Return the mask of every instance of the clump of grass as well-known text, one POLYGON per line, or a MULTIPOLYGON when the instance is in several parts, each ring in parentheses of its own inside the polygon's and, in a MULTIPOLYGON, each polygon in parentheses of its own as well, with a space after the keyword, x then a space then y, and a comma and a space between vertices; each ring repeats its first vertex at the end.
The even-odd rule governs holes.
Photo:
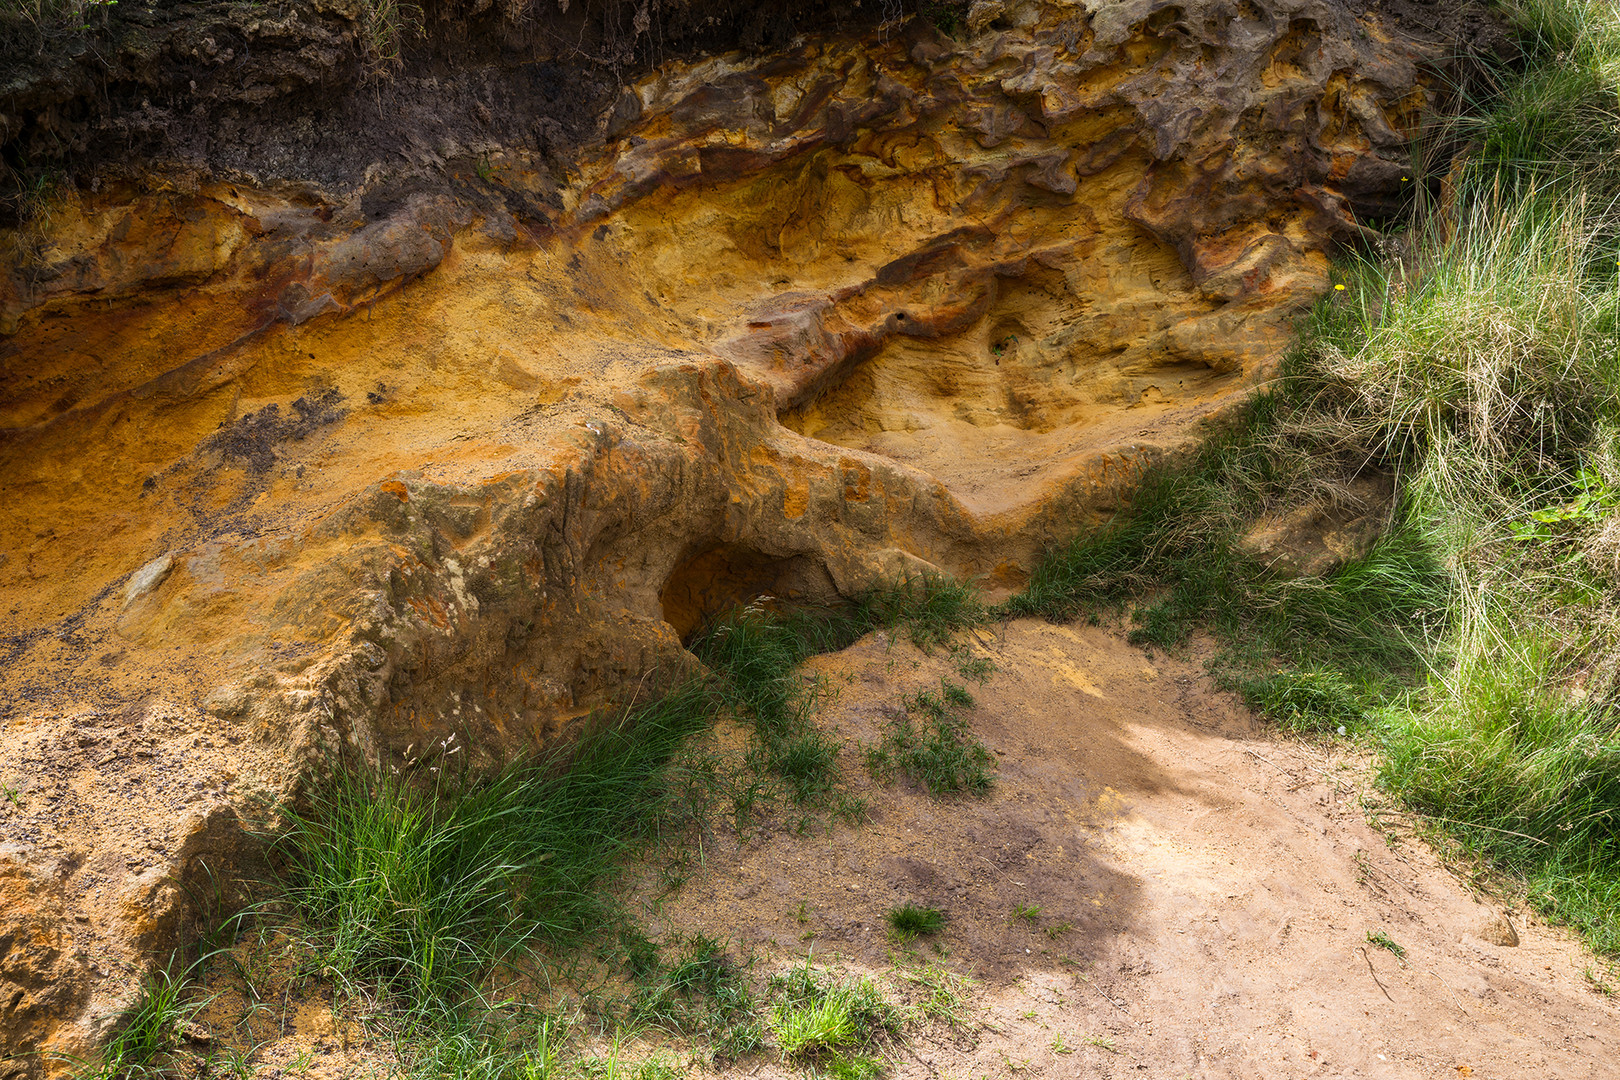
POLYGON ((944 912, 937 908, 923 907, 907 902, 892 908, 887 912, 886 920, 894 937, 902 941, 907 941, 919 936, 932 935, 942 931, 944 924, 944 912))
POLYGON ((1360 733, 1368 720, 1368 698, 1379 696, 1361 691, 1343 674, 1330 668, 1285 668, 1264 671, 1256 675, 1239 675, 1232 680, 1247 705, 1255 712, 1274 720, 1285 730, 1318 733, 1360 733))
POLYGON ((814 967, 808 961, 772 977, 768 986, 774 1001, 770 1025, 784 1060, 830 1064, 853 1061, 850 1051, 868 1050, 898 1034, 905 1020, 904 1012, 890 1001, 872 980, 863 976, 842 976, 814 967))
MULTIPOLYGON (((756 603, 731 611, 706 627, 693 644, 693 652, 721 677, 721 688, 730 709, 753 723, 761 769, 779 778, 797 804, 837 805, 838 746, 813 724, 825 688, 797 677, 797 667, 811 656, 846 648, 879 626, 904 630, 919 647, 948 643, 953 633, 984 618, 984 610, 974 589, 942 578, 924 578, 875 591, 847 606, 777 610, 756 603)), ((858 816, 850 806, 837 806, 841 817, 858 816)))
POLYGON ((700 933, 683 940, 671 964, 662 964, 655 948, 630 953, 627 958, 638 987, 629 1004, 628 1017, 633 1027, 650 1024, 669 1031, 698 1032, 720 1032, 734 1051, 739 1034, 732 1028, 754 1024, 755 1001, 743 966, 732 959, 721 942, 700 933))
POLYGON ((1177 647, 1198 627, 1208 628, 1231 645, 1255 654, 1328 663, 1374 678, 1417 669, 1434 624, 1443 614, 1448 585, 1443 569, 1418 535, 1399 532, 1325 578, 1283 578, 1242 548, 1243 536, 1264 513, 1290 502, 1332 499, 1340 481, 1334 474, 1339 452, 1317 444, 1317 434, 1298 423, 1313 394, 1289 382, 1288 388, 1264 392, 1212 434, 1205 446, 1189 460, 1151 471, 1133 496, 1129 512, 1052 550, 1037 566, 1026 589, 1001 605, 1003 615, 1039 615, 1062 621, 1116 612, 1137 601, 1130 638, 1142 646, 1177 647))
POLYGON ((1366 936, 1367 942, 1385 950, 1404 962, 1406 955, 1406 949, 1397 943, 1385 931, 1380 930, 1376 931, 1367 931, 1366 936))
POLYGON ((141 1077, 169 1075, 176 1051, 181 1044, 183 1027, 209 1005, 209 997, 195 994, 192 984, 195 967, 182 967, 174 960, 169 965, 146 978, 140 995, 123 1019, 118 1031, 102 1050, 100 1060, 77 1073, 78 1080, 134 1080, 141 1077))
POLYGON ((546 1013, 527 1020, 514 1020, 497 1013, 478 1013, 447 1019, 401 1043, 400 1075, 412 1080, 509 1080, 549 1080, 566 1075, 563 1053, 572 1032, 572 1024, 564 1018, 546 1013))
POLYGON ((926 651, 937 646, 949 646, 959 631, 983 622, 990 616, 976 588, 941 576, 928 576, 901 582, 869 593, 857 605, 859 617, 873 625, 902 629, 915 646, 926 651))
POLYGON ((1012 920, 1022 920, 1027 922, 1032 926, 1036 924, 1043 909, 1041 906, 1027 903, 1019 903, 1013 908, 1012 920))
POLYGON ((899 975, 903 981, 917 988, 920 996, 916 1004, 917 1011, 926 1018, 944 1021, 954 1027, 963 1023, 973 982, 970 978, 953 972, 936 962, 903 970, 899 975))
POLYGON ((409 1011, 447 1012, 475 996, 481 978, 536 943, 565 943, 612 922, 615 913, 602 885, 620 857, 657 827, 669 788, 666 768, 685 738, 707 724, 711 711, 710 692, 695 683, 587 733, 561 753, 516 764, 485 780, 441 774, 433 786, 420 786, 401 776, 343 773, 316 791, 274 845, 284 867, 287 898, 307 921, 325 967, 343 983, 390 991, 409 1011))
POLYGON ((904 712, 887 726, 880 741, 864 749, 867 769, 875 779, 888 780, 900 775, 924 787, 933 796, 963 793, 982 795, 992 787, 991 755, 983 743, 974 736, 964 714, 975 702, 964 686, 942 679, 939 692, 922 691, 902 699, 904 712))

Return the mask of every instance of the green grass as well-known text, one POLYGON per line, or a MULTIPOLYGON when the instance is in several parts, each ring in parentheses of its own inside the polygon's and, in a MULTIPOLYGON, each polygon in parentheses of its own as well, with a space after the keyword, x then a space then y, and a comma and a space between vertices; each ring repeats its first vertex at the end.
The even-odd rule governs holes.
POLYGON ((887 913, 886 920, 893 936, 898 940, 907 941, 916 937, 937 934, 944 928, 944 914, 940 909, 920 906, 908 902, 890 909, 887 913))
POLYGON ((924 1018, 942 1021, 954 1027, 964 1023, 974 981, 968 977, 952 972, 937 962, 901 970, 900 979, 914 988, 918 996, 915 1007, 924 1018))
POLYGON ((949 644, 957 631, 985 619, 984 609, 972 588, 942 578, 925 578, 874 591, 853 604, 837 607, 775 610, 752 604, 727 613, 700 632, 692 651, 720 676, 727 707, 754 726, 760 770, 779 778, 795 803, 838 809, 838 816, 859 818, 860 814, 846 812, 838 798, 838 746, 813 724, 826 688, 799 677, 798 666, 810 656, 845 649, 871 630, 886 628, 905 633, 920 649, 949 644))
POLYGON ((887 998, 873 981, 863 976, 840 976, 806 962, 772 977, 768 987, 772 999, 771 1030, 783 1058, 802 1063, 817 1062, 859 1071, 861 1055, 852 1051, 870 1051, 898 1034, 906 1019, 903 1010, 887 998))
POLYGON ((1432 122, 1422 141, 1412 218, 1380 246, 1390 257, 1349 254, 1336 270, 1342 288, 1314 307, 1277 381, 1212 432, 1201 450, 1148 476, 1123 514, 1055 549, 1002 612, 1065 619, 1128 615, 1133 639, 1150 648, 1174 648, 1199 629, 1223 643, 1215 673, 1257 710, 1296 731, 1363 735, 1379 751, 1378 782, 1435 823, 1463 853, 1551 917, 1580 928, 1599 951, 1620 952, 1620 212, 1620 12, 1601 0, 1511 0, 1502 7, 1519 28, 1520 54, 1500 63, 1483 58, 1460 93, 1462 114, 1432 122), (1301 504, 1332 505, 1367 470, 1392 475, 1400 496, 1390 531, 1368 554, 1321 578, 1285 578, 1249 554, 1243 539, 1256 523, 1301 504))
POLYGON ((146 978, 140 995, 123 1019, 118 1031, 102 1050, 100 1060, 75 1073, 77 1080, 136 1080, 143 1077, 171 1076, 176 1050, 181 1046, 183 1027, 207 1006, 208 998, 195 993, 191 983, 196 966, 183 968, 173 960, 169 966, 146 978))
MULTIPOLYGON (((327 973, 347 985, 388 993, 408 1013, 452 1014, 477 999, 484 980, 500 969, 531 964, 535 948, 561 948, 620 925, 610 880, 625 858, 659 835, 680 835, 725 784, 714 763, 680 756, 683 744, 727 708, 753 723, 762 767, 781 781, 794 801, 822 803, 849 820, 864 812, 859 800, 835 798, 838 747, 812 724, 819 694, 796 671, 809 655, 845 647, 873 627, 903 625, 924 641, 942 640, 966 606, 959 588, 926 581, 882 593, 847 608, 772 612, 749 606, 716 622, 694 646, 717 678, 686 683, 658 700, 590 727, 568 746, 485 777, 453 772, 448 753, 430 773, 403 775, 342 772, 312 790, 274 846, 289 903, 303 915, 327 973)), ((732 793, 738 812, 758 799, 758 787, 744 783, 732 793)), ((673 982, 653 995, 667 1002, 685 990, 678 968, 673 982)))
POLYGON ((1385 931, 1367 931, 1365 938, 1367 942, 1385 950, 1404 962, 1406 955, 1406 949, 1393 940, 1385 931))
POLYGON ((1012 919, 1026 921, 1032 926, 1036 924, 1043 909, 1042 906, 1024 903, 1019 903, 1013 908, 1012 919))
POLYGON ((476 997, 483 978, 503 965, 522 962, 533 946, 567 944, 613 923, 615 912, 604 885, 622 858, 665 823, 672 791, 668 767, 686 737, 707 726, 712 712, 711 691, 694 683, 585 734, 560 753, 515 764, 491 778, 445 777, 429 789, 393 775, 342 774, 314 793, 273 848, 284 866, 285 896, 306 921, 327 972, 345 984, 387 991, 408 1011, 451 1012, 476 997))
POLYGON ((875 779, 887 781, 901 775, 937 797, 963 793, 983 796, 993 784, 992 755, 972 732, 964 714, 975 702, 964 686, 942 678, 939 692, 924 690, 903 698, 903 713, 890 722, 878 742, 865 748, 864 756, 868 770, 875 779))
MULTIPOLYGON (((516 977, 549 982, 553 967, 577 965, 581 953, 621 960, 634 988, 621 998, 592 997, 600 1022, 625 1033, 654 1029, 706 1038, 718 1060, 735 1060, 766 1047, 768 1014, 799 1056, 860 1074, 867 1058, 839 1053, 842 1037, 816 1035, 815 1024, 852 1022, 856 1048, 897 1022, 869 984, 804 972, 773 984, 774 1013, 756 1001, 744 963, 732 959, 720 942, 700 936, 659 945, 640 933, 623 907, 618 879, 627 862, 655 843, 700 837, 714 805, 729 802, 740 829, 779 794, 853 823, 863 818, 866 804, 838 787, 838 746, 813 723, 827 690, 797 670, 810 655, 846 647, 875 627, 894 628, 926 648, 949 643, 955 630, 985 616, 970 589, 926 579, 883 590, 846 607, 773 611, 750 605, 709 625, 693 646, 711 673, 675 688, 656 701, 588 722, 569 743, 486 776, 454 767, 462 758, 449 746, 405 773, 340 770, 309 789, 270 848, 283 885, 274 911, 288 911, 317 971, 343 989, 382 1001, 409 1076, 546 1077, 556 1072, 569 1026, 490 999, 491 989, 516 977), (727 713, 752 724, 755 748, 741 766, 692 747, 690 739, 727 713)), ((141 1021, 121 1037, 118 1061, 144 1061, 150 1025, 141 1021)), ((640 1075, 616 1050, 609 1058, 573 1064, 588 1074, 640 1075)), ((668 889, 679 888, 679 868, 665 874, 668 889)))

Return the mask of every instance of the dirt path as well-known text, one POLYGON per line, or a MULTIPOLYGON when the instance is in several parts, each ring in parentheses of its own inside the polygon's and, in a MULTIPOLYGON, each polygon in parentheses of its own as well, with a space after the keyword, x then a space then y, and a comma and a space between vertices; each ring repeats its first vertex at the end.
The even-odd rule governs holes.
MULTIPOLYGON (((899 786, 872 787, 869 825, 716 846, 652 929, 698 931, 729 938, 771 967, 813 951, 818 960, 878 972, 892 969, 894 948, 882 929, 885 911, 904 900, 945 909, 944 964, 979 980, 967 1026, 927 1033, 896 1053, 895 1077, 1085 1076, 1174 1078, 1367 1077, 1579 1078, 1620 1076, 1620 1011, 1585 982, 1586 956, 1566 935, 1512 912, 1518 945, 1491 944, 1500 910, 1475 898, 1421 841, 1387 841, 1357 796, 1366 763, 1343 748, 1277 740, 1188 661, 1149 658, 1110 631, 1024 621, 975 649, 999 667, 978 695, 973 725, 998 758, 997 786, 988 798, 940 803, 899 786), (1406 952, 1404 960, 1367 939, 1380 932, 1406 952), (1039 907, 1034 919, 1013 917, 1017 908, 1039 907)), ((953 673, 955 661, 874 635, 846 652, 812 663, 840 693, 823 717, 849 745, 874 739, 898 698, 953 673)), ((851 749, 845 771, 865 778, 851 749)), ((753 1075, 793 1074, 769 1063, 753 1075)))

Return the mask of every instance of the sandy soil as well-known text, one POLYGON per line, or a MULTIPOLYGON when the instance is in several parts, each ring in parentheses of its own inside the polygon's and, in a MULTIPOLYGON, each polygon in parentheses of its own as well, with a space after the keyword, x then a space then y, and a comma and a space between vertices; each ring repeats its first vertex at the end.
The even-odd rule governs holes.
MULTIPOLYGON (((997 664, 971 715, 975 729, 997 757, 997 784, 987 797, 938 801, 903 784, 872 785, 860 764, 859 745, 876 739, 902 696, 953 678, 966 653, 925 655, 880 633, 809 665, 836 694, 821 719, 845 740, 845 770, 872 809, 864 826, 759 829, 742 842, 722 832, 673 898, 649 906, 649 934, 702 933, 727 940, 733 956, 754 956, 757 976, 802 960, 865 973, 903 991, 896 972, 931 962, 974 979, 961 1024, 918 1028, 887 1051, 892 1078, 1134 1077, 1194 1080, 1319 1077, 1590 1079, 1620 1076, 1620 1010, 1582 974, 1594 962, 1569 935, 1477 894, 1395 815, 1378 807, 1365 756, 1348 743, 1281 740, 1206 678, 1196 658, 1149 657, 1110 630, 1022 621, 976 639, 970 651, 997 664), (936 939, 898 948, 885 932, 884 913, 904 900, 945 910, 947 927, 936 939), (1405 949, 1404 960, 1367 940, 1375 932, 1405 949)), ((253 1059, 260 1076, 353 1076, 388 1068, 357 1028, 311 1000, 301 1004, 253 1059)), ((767 1057, 744 1062, 721 1074, 788 1078, 802 1071, 767 1057)), ((688 1046, 643 1046, 685 1062, 692 1075, 708 1074, 688 1046)), ((225 1020, 224 998, 209 1025, 225 1020)))
MULTIPOLYGON (((1388 1077, 1620 1077, 1620 1012, 1585 981, 1589 957, 1565 934, 1512 911, 1518 946, 1489 944, 1500 910, 1452 875, 1428 846, 1367 806, 1365 758, 1346 745, 1280 740, 1230 696, 1214 690, 1194 660, 1151 659, 1109 630, 1023 621, 974 649, 999 667, 978 695, 973 725, 998 758, 997 786, 988 798, 941 802, 895 787, 872 788, 870 824, 811 839, 783 835, 712 854, 669 914, 675 927, 724 934, 783 962, 812 948, 819 958, 881 972, 892 965, 883 917, 902 900, 944 908, 946 964, 979 980, 971 1030, 927 1034, 897 1053, 893 1075, 904 1078, 1026 1075, 1177 1078, 1388 1077), (1379 931, 1406 950, 1405 961, 1366 940, 1379 931), (1012 917, 1019 905, 1040 907, 1035 923, 1012 917)), ((873 741, 894 701, 953 672, 954 660, 875 637, 812 665, 845 687, 825 718, 849 741, 873 741)))

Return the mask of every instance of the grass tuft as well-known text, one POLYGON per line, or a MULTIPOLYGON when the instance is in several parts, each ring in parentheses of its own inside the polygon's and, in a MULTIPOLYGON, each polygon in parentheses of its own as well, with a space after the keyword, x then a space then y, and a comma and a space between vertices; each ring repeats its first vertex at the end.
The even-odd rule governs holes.
POLYGON ((972 733, 964 714, 975 702, 964 686, 942 679, 940 692, 924 691, 903 698, 903 713, 890 722, 878 743, 865 748, 866 767, 874 778, 888 781, 900 775, 925 788, 934 797, 962 793, 984 795, 993 784, 991 752, 972 733))
POLYGON ((770 1023, 783 1058, 802 1062, 852 1060, 847 1050, 868 1050, 898 1034, 906 1018, 902 1010, 888 999, 871 979, 861 976, 839 976, 806 962, 772 977, 768 985, 775 1002, 770 1023))
POLYGON ((497 967, 517 962, 532 945, 567 943, 614 922, 614 910, 602 886, 621 856, 658 826, 671 793, 666 767, 685 738, 709 723, 710 693, 696 683, 588 732, 558 754, 513 765, 488 780, 443 776, 428 788, 396 775, 340 774, 313 795, 275 846, 284 867, 287 897, 308 922, 325 970, 346 985, 388 991, 409 1011, 449 1012, 475 997, 481 979, 497 967))
POLYGON ((916 937, 936 934, 944 928, 944 913, 938 908, 920 907, 908 902, 890 909, 885 918, 894 937, 901 941, 907 941, 916 937))
POLYGON ((191 977, 196 968, 181 969, 176 961, 146 978, 140 995, 123 1019, 118 1031, 102 1050, 100 1061, 76 1074, 79 1080, 129 1080, 170 1075, 175 1050, 180 1046, 184 1027, 206 1008, 210 998, 192 992, 191 977))

